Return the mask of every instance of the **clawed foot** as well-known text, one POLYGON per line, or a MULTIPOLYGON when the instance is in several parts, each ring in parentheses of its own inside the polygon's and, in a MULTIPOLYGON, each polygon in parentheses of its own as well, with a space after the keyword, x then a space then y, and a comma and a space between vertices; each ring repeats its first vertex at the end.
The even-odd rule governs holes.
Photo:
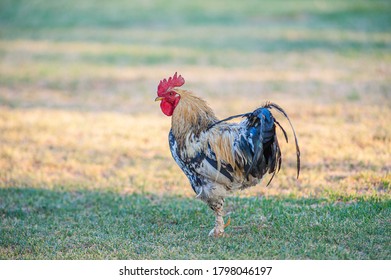
POLYGON ((213 228, 209 233, 208 236, 213 237, 222 237, 226 236, 226 232, 225 234, 224 229, 213 228))
POLYGON ((209 232, 208 236, 219 237, 224 237, 228 235, 224 232, 224 229, 229 226, 231 222, 231 218, 229 217, 226 223, 221 227, 222 226, 217 226, 214 228, 209 232))

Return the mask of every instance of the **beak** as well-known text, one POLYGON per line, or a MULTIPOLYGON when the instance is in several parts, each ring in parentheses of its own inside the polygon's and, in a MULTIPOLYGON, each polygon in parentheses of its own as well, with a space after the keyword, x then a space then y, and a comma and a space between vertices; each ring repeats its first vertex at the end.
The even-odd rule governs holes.
POLYGON ((156 101, 154 102, 159 101, 163 100, 163 97, 158 97, 154 100, 156 101))

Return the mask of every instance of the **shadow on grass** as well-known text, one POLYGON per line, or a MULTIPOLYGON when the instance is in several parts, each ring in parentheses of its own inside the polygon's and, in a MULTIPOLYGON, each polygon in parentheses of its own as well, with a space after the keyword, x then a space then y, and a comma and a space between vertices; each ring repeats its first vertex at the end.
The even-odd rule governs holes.
POLYGON ((0 214, 1 220, 0 237, 0 259, 390 259, 390 225, 391 203, 387 200, 378 200, 374 198, 342 201, 334 199, 252 198, 228 198, 226 205, 231 212, 232 224, 227 230, 228 237, 219 239, 209 238, 207 234, 213 225, 213 216, 211 211, 201 202, 192 198, 184 198, 173 196, 139 195, 141 194, 123 195, 115 193, 85 190, 72 192, 68 191, 25 188, 0 188, 0 214))

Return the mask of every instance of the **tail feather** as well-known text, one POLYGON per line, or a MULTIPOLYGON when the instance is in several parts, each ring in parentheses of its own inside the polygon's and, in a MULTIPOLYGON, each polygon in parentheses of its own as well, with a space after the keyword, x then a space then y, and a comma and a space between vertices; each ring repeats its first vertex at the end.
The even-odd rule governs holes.
POLYGON ((275 129, 274 118, 268 109, 261 107, 256 110, 247 116, 248 120, 248 126, 249 137, 253 143, 254 149, 250 167, 246 172, 246 179, 250 173, 253 177, 262 178, 264 174, 268 172, 271 173, 276 169, 276 155, 279 150, 278 142, 275 146, 275 129))
POLYGON ((299 178, 300 170, 300 149, 298 143, 297 136, 293 126, 286 112, 277 104, 270 102, 266 102, 263 106, 257 109, 253 112, 232 116, 214 123, 207 128, 209 129, 218 124, 238 117, 247 118, 247 135, 239 140, 238 146, 244 155, 248 156, 249 160, 244 163, 245 177, 247 181, 250 174, 254 177, 258 178, 262 178, 265 173, 273 174, 272 175, 267 185, 269 185, 276 173, 280 170, 282 161, 282 156, 275 129, 276 125, 280 128, 283 133, 286 142, 288 142, 288 137, 287 133, 280 123, 274 118, 269 109, 275 109, 287 119, 291 127, 295 139, 297 166, 297 178, 299 178))
POLYGON ((281 113, 288 121, 292 129, 295 140, 297 160, 297 178, 299 177, 300 169, 300 151, 296 134, 292 124, 287 114, 281 107, 276 104, 268 102, 263 106, 259 108, 252 113, 243 115, 248 118, 249 136, 254 146, 254 152, 250 166, 246 171, 246 179, 250 173, 253 177, 261 178, 266 173, 272 174, 272 175, 267 185, 269 185, 273 179, 276 173, 280 170, 282 161, 282 156, 278 140, 275 129, 277 125, 283 133, 286 142, 288 142, 288 138, 287 133, 278 121, 274 118, 269 109, 275 109, 281 113))
MULTIPOLYGON (((267 108, 273 108, 280 112, 288 121, 291 127, 295 140, 296 151, 297 169, 297 178, 299 178, 300 170, 300 154, 301 154, 296 133, 290 119, 287 114, 280 106, 276 104, 271 102, 268 102, 262 107, 267 108)), ((280 127, 283 132, 287 142, 288 142, 287 134, 280 124, 277 121, 278 126, 280 127)))

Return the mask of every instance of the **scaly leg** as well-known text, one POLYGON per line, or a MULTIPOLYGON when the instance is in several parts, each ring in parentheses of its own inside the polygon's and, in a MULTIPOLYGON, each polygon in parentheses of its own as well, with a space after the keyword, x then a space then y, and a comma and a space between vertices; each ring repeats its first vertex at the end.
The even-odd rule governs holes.
POLYGON ((220 237, 224 236, 225 235, 224 230, 229 224, 230 222, 230 218, 227 223, 228 224, 224 224, 223 215, 224 214, 223 209, 224 199, 220 199, 222 200, 214 201, 208 203, 210 207, 215 213, 215 227, 209 232, 209 236, 220 237))

